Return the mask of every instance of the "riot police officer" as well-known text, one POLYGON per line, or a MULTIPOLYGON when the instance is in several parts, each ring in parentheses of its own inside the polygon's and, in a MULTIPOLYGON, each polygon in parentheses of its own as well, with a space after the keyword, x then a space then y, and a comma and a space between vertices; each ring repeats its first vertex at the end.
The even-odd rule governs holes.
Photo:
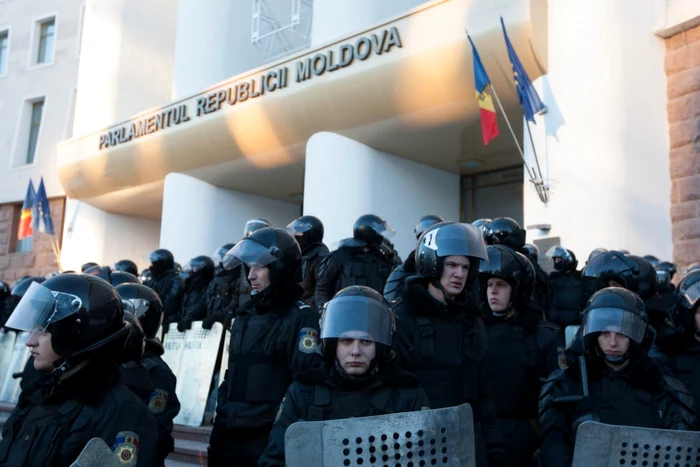
POLYGON ((155 462, 157 430, 156 421, 143 404, 128 388, 119 382, 120 374, 116 362, 130 332, 130 326, 124 322, 122 303, 114 288, 104 280, 90 275, 72 274, 58 276, 40 284, 32 282, 7 323, 7 327, 31 332, 26 345, 31 348, 35 368, 46 373, 22 392, 19 402, 4 425, 0 447, 0 466, 20 466, 69 465, 76 459, 87 442, 94 437, 100 438, 113 448, 115 455, 123 465, 153 466, 155 462))
POLYGON ((548 250, 547 257, 553 261, 554 271, 550 274, 551 296, 550 305, 547 311, 547 319, 558 326, 563 330, 568 326, 580 325, 581 320, 581 314, 587 299, 580 271, 576 269, 578 262, 573 252, 560 246, 554 246, 548 250))
POLYGON ((270 431, 280 403, 289 385, 304 371, 320 363, 316 353, 319 328, 318 313, 301 300, 301 251, 299 245, 286 230, 264 227, 238 243, 224 258, 224 267, 231 268, 244 264, 252 290, 250 301, 237 309, 231 329, 228 367, 218 391, 218 402, 209 448, 209 466, 243 466, 256 465, 267 444, 270 431))
POLYGON ((675 286, 672 281, 677 269, 676 265, 667 261, 659 262, 653 266, 657 272, 658 284, 658 291, 660 299, 665 308, 669 309, 674 307, 676 303, 676 299, 675 286))
POLYGON ((138 278, 132 274, 124 271, 112 271, 109 276, 109 281, 114 288, 118 286, 125 283, 140 283, 138 278))
POLYGON ((690 391, 695 401, 700 400, 700 312, 698 308, 700 301, 700 271, 692 271, 682 278, 678 285, 676 293, 678 310, 685 329, 675 352, 670 355, 670 366, 673 373, 690 391))
POLYGON ((697 424, 692 397, 680 382, 664 374, 648 357, 654 334, 648 323, 644 302, 633 292, 616 286, 597 291, 589 301, 584 311, 582 329, 584 352, 573 365, 553 373, 542 388, 539 406, 539 415, 543 436, 541 458, 543 467, 562 467, 571 465, 576 429, 580 423, 591 420, 609 424, 679 430, 694 430, 697 424))
POLYGON ((215 322, 219 322, 223 323, 224 318, 227 314, 232 315, 239 303, 238 287, 238 280, 241 275, 240 267, 229 270, 223 267, 223 259, 226 253, 233 248, 235 244, 231 243, 227 243, 218 248, 212 257, 216 267, 214 277, 208 286, 205 294, 206 308, 206 318, 204 318, 202 325, 204 329, 210 329, 215 322))
POLYGON ((94 262, 85 262, 81 267, 81 272, 84 273, 89 269, 96 266, 100 266, 96 263, 94 262))
POLYGON ((118 271, 127 272, 137 277, 139 274, 137 265, 132 261, 128 259, 124 259, 116 262, 112 268, 114 271, 118 271))
POLYGON ((152 383, 155 388, 147 403, 148 409, 156 418, 158 425, 158 437, 156 461, 155 466, 162 466, 166 457, 174 450, 173 421, 180 411, 180 403, 176 394, 176 387, 177 379, 168 365, 160 358, 164 353, 164 349, 158 337, 158 333, 163 321, 163 311, 162 304, 157 294, 147 286, 129 283, 118 286, 116 290, 119 294, 125 310, 137 318, 141 325, 145 336, 145 348, 143 352, 143 362, 146 367, 152 383))
POLYGON ((386 221, 373 214, 368 214, 360 217, 355 223, 353 229, 353 238, 342 241, 338 249, 330 253, 322 262, 315 293, 315 301, 317 306, 321 306, 331 299, 339 290, 352 285, 362 285, 367 286, 381 293, 393 268, 392 258, 385 255, 381 249, 382 239, 393 235, 394 231, 386 221))
POLYGON ((175 269, 175 262, 172 253, 166 249, 159 249, 152 252, 149 257, 151 263, 149 270, 151 274, 151 278, 145 284, 156 292, 159 296, 163 304, 165 322, 175 322, 179 313, 184 289, 184 282, 175 269))
POLYGON ((407 279, 407 289, 394 307, 397 317, 397 334, 394 345, 400 367, 417 376, 428 397, 431 408, 443 408, 469 403, 474 410, 475 440, 478 466, 502 465, 503 451, 501 437, 497 428, 496 415, 489 388, 489 376, 487 360, 488 336, 478 308, 469 300, 468 291, 477 280, 480 262, 488 258, 482 234, 477 228, 469 224, 442 222, 434 225, 425 231, 419 240, 416 252, 417 277, 407 279))
POLYGON ((203 320, 206 316, 207 311, 206 306, 206 292, 208 287, 214 276, 215 270, 215 265, 213 260, 208 256, 201 255, 192 259, 183 267, 181 272, 189 276, 183 298, 179 316, 178 329, 181 333, 190 329, 193 322, 203 320))
POLYGON ((321 353, 324 357, 324 365, 317 369, 302 374, 299 380, 290 386, 280 406, 270 437, 268 446, 259 462, 260 466, 285 466, 285 452, 284 439, 287 428, 296 421, 317 421, 390 414, 402 412, 417 411, 428 407, 427 397, 414 376, 395 367, 391 348, 394 325, 393 313, 380 293, 363 286, 352 286, 342 290, 326 305, 321 317, 321 353))
POLYGON ((528 466, 538 445, 537 403, 542 381, 560 367, 559 360, 560 351, 563 359, 563 344, 558 327, 543 320, 541 311, 531 305, 535 286, 535 272, 531 263, 525 256, 502 245, 487 246, 488 261, 481 262, 479 268, 479 278, 482 300, 489 308, 486 323, 489 342, 487 355, 492 398, 498 417, 506 454, 504 465, 515 467, 528 466))
POLYGON ((471 224, 478 228, 481 231, 485 241, 487 240, 487 238, 489 230, 489 225, 492 220, 493 219, 487 218, 481 218, 472 222, 471 224))
MULTIPOLYGON (((405 282, 407 278, 416 274, 415 249, 407 256, 405 262, 394 269, 388 278, 383 291, 384 297, 390 302, 400 297, 406 288, 405 282)), ((413 230, 417 241, 425 230, 435 224, 440 222, 444 222, 443 218, 435 214, 432 214, 421 217, 413 230)))
POLYGON ((15 304, 11 297, 11 290, 8 284, 0 280, 0 328, 2 328, 9 317, 15 304))
POLYGON ((287 226, 287 230, 294 236, 300 246, 302 254, 302 285, 304 292, 301 299, 312 306, 316 306, 314 296, 318 279, 321 262, 329 253, 327 246, 323 243, 324 231, 324 227, 321 221, 317 217, 309 215, 299 217, 287 226))

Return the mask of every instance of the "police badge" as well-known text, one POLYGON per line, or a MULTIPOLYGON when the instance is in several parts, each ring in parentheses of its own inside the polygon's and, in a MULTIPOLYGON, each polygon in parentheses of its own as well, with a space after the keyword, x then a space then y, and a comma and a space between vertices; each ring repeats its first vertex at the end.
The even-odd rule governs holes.
POLYGON ((121 464, 129 466, 133 466, 137 465, 138 455, 139 437, 135 432, 118 432, 114 445, 113 450, 121 464))
POLYGON ((151 395, 148 407, 150 411, 154 414, 159 414, 163 413, 167 405, 168 392, 160 389, 156 389, 151 395))
POLYGON ((298 349, 302 352, 309 354, 315 352, 318 342, 318 333, 315 329, 311 328, 304 328, 299 331, 298 349))

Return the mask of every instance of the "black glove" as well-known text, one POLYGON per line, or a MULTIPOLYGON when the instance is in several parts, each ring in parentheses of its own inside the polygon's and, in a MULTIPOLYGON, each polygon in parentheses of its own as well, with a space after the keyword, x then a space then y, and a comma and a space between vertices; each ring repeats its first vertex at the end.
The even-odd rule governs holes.
POLYGON ((202 328, 206 330, 210 330, 212 328, 213 324, 219 321, 218 317, 214 315, 210 315, 212 316, 207 316, 202 322, 202 328))
POLYGON ((230 331, 232 324, 234 316, 233 313, 230 312, 225 315, 223 322, 224 329, 230 331))
POLYGON ((191 319, 187 317, 183 317, 178 323, 177 328, 179 332, 184 332, 187 330, 191 329, 192 321, 191 319))

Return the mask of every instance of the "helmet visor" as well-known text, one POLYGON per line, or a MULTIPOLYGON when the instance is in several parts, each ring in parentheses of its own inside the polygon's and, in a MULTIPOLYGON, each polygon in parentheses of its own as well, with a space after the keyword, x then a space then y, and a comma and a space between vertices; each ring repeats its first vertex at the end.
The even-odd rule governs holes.
POLYGON ((195 261, 191 260, 183 266, 180 271, 181 272, 187 274, 185 275, 190 275, 193 273, 197 272, 202 269, 204 265, 202 261, 195 261))
POLYGON ((235 268, 243 264, 251 268, 256 267, 256 268, 265 267, 278 260, 282 257, 282 251, 275 247, 268 248, 263 246, 256 242, 246 239, 238 243, 224 256, 223 265, 225 269, 230 270, 235 268))
POLYGON ((678 295, 680 299, 681 305, 688 310, 692 310, 697 303, 700 298, 700 279, 690 286, 684 287, 678 290, 678 295))
POLYGON ((258 219, 254 219, 246 222, 244 229, 244 236, 246 237, 250 236, 254 232, 263 228, 270 227, 269 223, 263 220, 258 219))
POLYGON ((333 299, 326 304, 321 321, 321 339, 332 338, 346 338, 367 340, 391 346, 394 323, 392 313, 387 305, 379 301, 360 296, 344 296, 333 299))
POLYGON ((44 332, 50 324, 56 322, 69 316, 78 313, 82 305, 80 298, 74 295, 54 291, 34 281, 29 287, 4 326, 8 328, 29 332, 36 330, 44 332))
POLYGON ((568 251, 562 247, 560 246, 553 246, 547 251, 546 256, 549 258, 555 258, 557 257, 564 258, 568 256, 568 251))
POLYGON ((634 313, 617 308, 595 308, 584 313, 582 325, 584 336, 594 333, 601 332, 613 332, 621 334, 638 343, 641 343, 646 332, 647 324, 641 317, 634 313))
MULTIPOLYGON (((211 257, 215 264, 216 265, 217 265, 223 262, 223 257, 218 248, 212 255, 211 257)), ((225 255, 226 252, 222 253, 225 255)))
POLYGON ((145 299, 134 298, 136 299, 122 299, 122 303, 124 308, 124 312, 132 314, 136 318, 140 318, 148 310, 150 306, 150 302, 145 299))
POLYGON ((380 222, 373 222, 370 227, 378 234, 386 239, 390 239, 394 236, 396 232, 390 224, 385 221, 380 222))
POLYGON ((300 219, 296 219, 289 224, 285 229, 293 236, 300 236, 309 231, 313 228, 312 223, 308 222, 301 221, 300 219))
POLYGON ((449 224, 426 231, 421 237, 419 241, 423 243, 425 247, 436 250, 438 257, 457 256, 463 256, 474 257, 484 261, 488 261, 488 256, 485 243, 481 231, 476 227, 470 224, 460 223, 449 224))

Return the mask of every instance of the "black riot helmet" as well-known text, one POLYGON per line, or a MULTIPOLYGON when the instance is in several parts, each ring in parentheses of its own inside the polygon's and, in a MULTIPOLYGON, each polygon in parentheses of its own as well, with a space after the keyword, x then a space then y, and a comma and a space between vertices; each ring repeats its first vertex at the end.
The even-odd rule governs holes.
POLYGON ((481 233, 478 228, 469 224, 450 222, 442 222, 434 225, 424 232, 420 238, 415 253, 415 258, 417 273, 424 278, 430 280, 433 285, 440 288, 439 282, 442 275, 444 259, 449 256, 467 256, 471 262, 465 289, 469 289, 478 276, 481 261, 487 260, 486 246, 481 233))
POLYGON ((201 279, 207 281, 213 278, 215 271, 215 264, 212 258, 205 255, 201 255, 191 259, 180 271, 195 279, 201 279))
POLYGON ((271 286, 275 287, 285 284, 297 283, 301 281, 301 251, 298 243, 286 230, 268 227, 259 230, 253 233, 247 238, 240 241, 225 255, 223 263, 225 269, 230 270, 242 264, 247 268, 256 267, 268 267, 270 271, 269 275, 271 286))
POLYGON ((445 221, 441 216, 433 214, 422 216, 414 228, 414 233, 417 239, 431 226, 441 222, 445 221))
POLYGON ((590 253, 586 263, 590 262, 593 258, 602 253, 604 253, 608 251, 607 249, 603 248, 597 248, 593 250, 590 253))
POLYGON ((294 220, 287 226, 287 230, 291 235, 295 237, 301 248, 303 250, 312 245, 323 241, 324 233, 324 226, 320 219, 314 216, 308 215, 304 215, 294 220))
POLYGON ((646 255, 642 257, 655 267, 660 263, 660 261, 656 256, 652 255, 646 255))
POLYGON ((81 272, 83 272, 83 274, 87 270, 93 267, 98 266, 98 264, 94 262, 86 262, 88 263, 84 263, 81 267, 81 272))
POLYGON ((691 263, 686 269, 685 273, 687 274, 691 272, 696 270, 700 270, 700 262, 694 262, 696 263, 691 263))
POLYGON ((271 227, 271 224, 266 220, 261 218, 252 219, 247 221, 244 227, 244 238, 249 237, 254 232, 263 228, 271 227))
POLYGON ((394 235, 395 231, 386 221, 375 215, 371 214, 366 214, 357 219, 353 227, 353 238, 366 244, 377 246, 381 245, 383 237, 389 239, 394 235))
POLYGON ((144 330, 138 319, 129 311, 125 307, 124 316, 124 321, 130 324, 129 335, 119 358, 119 363, 125 363, 133 361, 141 361, 145 350, 146 338, 144 330))
POLYGON ((539 248, 533 244, 527 243, 518 251, 527 257, 533 265, 539 262, 539 248))
POLYGON ((502 244, 511 248, 517 251, 525 245, 526 241, 526 231, 522 229, 518 222, 509 217, 500 217, 492 220, 489 224, 488 232, 486 237, 486 241, 489 245, 496 244, 502 244))
POLYGON ((142 326, 147 339, 152 339, 156 337, 159 329, 163 321, 163 308, 161 300, 155 291, 144 285, 127 283, 117 286, 116 289, 122 301, 124 308, 138 319, 142 326))
POLYGON ((151 273, 157 276, 175 268, 175 263, 173 254, 169 250, 165 249, 158 249, 149 254, 149 260, 151 264, 150 269, 151 273))
POLYGON ((674 263, 667 261, 662 261, 655 265, 654 267, 658 270, 666 271, 670 275, 671 281, 677 271, 677 267, 674 263))
POLYGON ((481 231, 484 238, 486 240, 488 236, 490 221, 491 223, 492 219, 486 218, 481 218, 472 222, 471 224, 478 228, 481 231))
POLYGON ((8 284, 2 281, 0 281, 0 298, 5 298, 3 297, 8 296, 12 293, 8 284))
POLYGON ((696 335, 700 335, 700 331, 695 324, 695 314, 698 309, 698 304, 700 301, 700 270, 694 270, 685 275, 678 284, 676 291, 677 302, 681 318, 686 325, 686 328, 694 330, 696 335))
POLYGON ((670 289, 672 284, 670 275, 667 271, 656 269, 657 281, 659 291, 664 291, 670 289))
POLYGON ((139 280, 142 284, 146 284, 148 281, 152 279, 152 274, 150 270, 151 269, 145 269, 138 275, 139 280))
POLYGON ((212 259, 217 267, 222 267, 223 259, 226 254, 229 250, 235 246, 235 243, 228 243, 219 247, 212 255, 212 259))
POLYGON ((125 259, 118 261, 114 264, 113 269, 114 271, 118 271, 127 272, 135 276, 139 275, 137 264, 132 261, 128 259, 125 259))
POLYGON ((45 281, 44 277, 32 276, 27 276, 17 282, 12 288, 11 295, 12 295, 18 298, 22 298, 32 283, 41 283, 45 281))
POLYGON ((560 246, 552 246, 547 252, 546 256, 552 259, 555 271, 566 272, 575 271, 578 264, 578 262, 573 252, 560 246))
POLYGON ((657 273, 652 264, 643 258, 635 255, 624 255, 626 256, 637 264, 640 272, 636 284, 626 288, 638 294, 642 300, 648 300, 654 297, 658 291, 658 280, 657 273))
POLYGON ((94 266, 82 272, 84 273, 98 277, 110 282, 111 270, 108 266, 94 266))
POLYGON ((110 275, 110 283, 115 287, 125 283, 133 283, 137 284, 140 283, 139 279, 134 275, 128 272, 122 271, 113 271, 110 275))
POLYGON ((69 274, 55 277, 46 281, 42 284, 32 283, 6 323, 6 327, 29 332, 36 331, 47 331, 51 333, 51 342, 54 352, 71 362, 64 369, 85 359, 100 358, 117 360, 129 334, 129 325, 124 322, 122 301, 113 286, 99 277, 83 274, 69 274))
POLYGON ((519 307, 528 303, 532 298, 535 289, 536 275, 533 265, 524 255, 502 245, 491 245, 486 248, 489 262, 481 262, 479 269, 479 278, 482 303, 488 303, 487 296, 487 283, 490 278, 499 278, 504 280, 512 287, 511 298, 506 311, 514 306, 519 307))
POLYGON ((590 298, 584 310, 582 324, 582 332, 584 349, 592 356, 602 357, 610 363, 619 364, 635 355, 646 355, 653 344, 655 332, 648 324, 648 318, 644 303, 638 295, 628 290, 617 287, 608 287, 597 292, 590 298), (630 339, 630 349, 624 356, 608 356, 601 352, 597 339, 601 332, 614 332, 625 336, 630 339))
POLYGON ((328 302, 322 308, 320 323, 321 353, 331 362, 335 360, 338 338, 352 338, 372 341, 376 343, 376 355, 380 361, 390 360, 392 341, 395 330, 395 321, 394 314, 384 297, 378 292, 366 286, 350 286, 341 290, 328 302))
POLYGON ((609 282, 612 281, 625 288, 633 291, 637 290, 639 278, 641 271, 637 263, 620 252, 614 251, 604 251, 590 259, 581 272, 583 278, 594 283, 595 290, 600 290, 609 286, 609 282))

